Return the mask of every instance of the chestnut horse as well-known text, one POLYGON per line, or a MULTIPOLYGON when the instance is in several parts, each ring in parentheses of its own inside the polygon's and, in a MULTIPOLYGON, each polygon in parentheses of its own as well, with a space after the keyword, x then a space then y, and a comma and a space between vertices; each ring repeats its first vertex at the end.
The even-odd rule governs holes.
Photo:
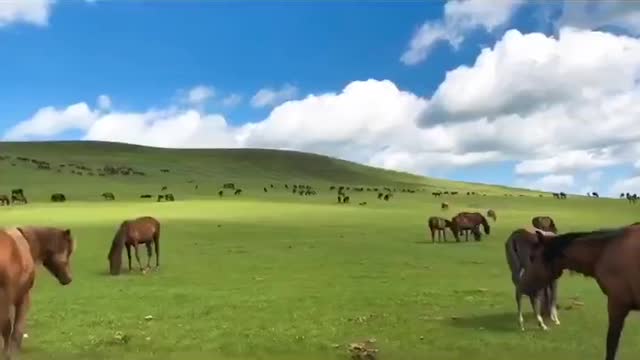
POLYGON ((631 310, 640 310, 640 225, 630 225, 624 227, 593 231, 567 233, 555 236, 538 232, 530 257, 531 262, 521 279, 521 287, 530 294, 547 286, 554 280, 559 278, 565 268, 595 279, 603 293, 607 296, 609 324, 606 339, 606 351, 605 360, 615 360, 620 336, 624 327, 625 319, 631 310))
POLYGON ((156 270, 159 266, 159 255, 160 225, 159 221, 152 217, 146 216, 130 220, 126 220, 122 222, 114 237, 107 258, 109 262, 110 270, 111 275, 119 275, 121 270, 122 252, 123 247, 126 247, 129 264, 129 272, 132 268, 131 247, 134 248, 136 259, 141 271, 145 272, 141 264, 138 249, 138 244, 142 244, 146 245, 148 258, 147 265, 147 269, 150 268, 150 263, 152 255, 152 244, 155 248, 156 258, 156 270))
POLYGON ((461 241, 459 237, 462 231, 471 231, 473 234, 476 241, 481 241, 481 234, 479 228, 482 224, 485 234, 490 235, 490 227, 486 219, 483 215, 478 212, 461 212, 451 219, 451 229, 457 242, 461 241))
POLYGON ((525 294, 520 285, 520 281, 523 274, 529 265, 529 256, 533 245, 536 241, 536 233, 523 229, 517 229, 510 235, 505 243, 505 252, 507 261, 511 274, 512 282, 515 288, 515 298, 517 307, 519 326, 524 332, 524 323, 521 304, 522 295, 526 295, 529 297, 534 314, 540 328, 547 330, 543 317, 549 317, 556 325, 560 324, 557 313, 557 306, 556 302, 557 294, 557 280, 555 280, 548 286, 533 294, 525 294))
POLYGON ((533 218, 532 219, 532 224, 535 228, 548 232, 556 233, 557 235, 558 231, 556 225, 554 221, 551 217, 547 216, 537 216, 533 218))
POLYGON ((431 232, 432 242, 435 242, 435 236, 437 232, 439 242, 443 236, 446 243, 446 229, 451 227, 451 221, 440 217, 433 216, 428 218, 428 226, 431 232))
POLYGON ((0 230, 0 328, 4 342, 4 355, 10 359, 13 353, 20 350, 26 326, 26 320, 31 301, 30 292, 34 284, 36 268, 40 263, 63 285, 68 285, 72 280, 70 264, 70 258, 75 249, 75 242, 69 229, 64 230, 50 227, 19 227, 0 230), (13 315, 10 313, 13 307, 13 315))

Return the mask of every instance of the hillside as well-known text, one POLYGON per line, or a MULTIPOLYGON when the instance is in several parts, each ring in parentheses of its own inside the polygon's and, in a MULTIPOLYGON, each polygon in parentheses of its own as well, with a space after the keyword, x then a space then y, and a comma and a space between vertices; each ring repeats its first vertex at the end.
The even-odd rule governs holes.
POLYGON ((386 170, 315 154, 291 151, 256 149, 170 149, 147 147, 119 143, 70 141, 66 142, 0 142, 0 193, 8 193, 10 189, 19 187, 38 198, 47 199, 52 192, 73 192, 78 199, 95 199, 98 194, 104 191, 117 191, 133 197, 141 193, 157 193, 159 187, 165 185, 185 196, 214 196, 223 183, 232 182, 242 187, 258 189, 275 184, 307 184, 324 188, 328 185, 390 186, 416 189, 422 188, 428 191, 443 190, 490 192, 528 192, 527 190, 433 179, 400 172, 386 170), (196 183, 200 189, 195 190, 196 183))

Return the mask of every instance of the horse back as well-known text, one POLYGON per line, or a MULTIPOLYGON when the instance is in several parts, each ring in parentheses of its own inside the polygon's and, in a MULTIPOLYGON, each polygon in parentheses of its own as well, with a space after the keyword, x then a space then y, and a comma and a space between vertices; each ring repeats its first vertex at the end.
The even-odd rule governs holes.
POLYGON ((132 221, 129 221, 122 225, 126 226, 127 238, 128 243, 130 239, 134 239, 138 242, 147 242, 153 240, 153 239, 159 231, 160 225, 158 220, 152 217, 147 216, 138 218, 132 221))

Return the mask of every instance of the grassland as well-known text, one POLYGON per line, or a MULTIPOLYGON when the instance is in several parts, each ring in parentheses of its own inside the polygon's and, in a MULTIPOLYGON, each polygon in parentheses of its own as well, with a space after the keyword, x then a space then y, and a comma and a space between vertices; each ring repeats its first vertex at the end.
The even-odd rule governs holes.
MULTIPOLYGON (((25 156, 52 162, 82 162, 89 165, 122 164, 142 169, 148 176, 89 177, 38 169, 9 161, 0 161, 0 194, 20 186, 34 203, 0 208, 0 226, 19 224, 46 224, 70 227, 79 244, 73 260, 74 282, 63 289, 46 271, 39 272, 23 358, 135 359, 348 359, 345 344, 374 337, 382 359, 595 359, 603 355, 606 320, 605 299, 593 280, 566 275, 560 280, 561 325, 544 332, 536 328, 527 305, 527 332, 518 331, 512 287, 504 258, 503 242, 514 228, 528 225, 532 215, 553 215, 562 232, 638 221, 635 207, 619 200, 575 197, 560 201, 525 191, 481 185, 453 183, 380 170, 307 154, 252 151, 171 151, 110 144, 0 144, 0 155, 25 156), (155 216, 163 222, 161 270, 144 276, 136 272, 116 277, 107 276, 106 254, 115 229, 122 219, 146 214, 155 216), (482 242, 433 243, 425 238, 425 217, 443 213, 438 206, 443 199, 451 204, 448 217, 458 211, 495 209, 499 218, 482 242), (376 192, 350 192, 352 204, 336 204, 330 184, 385 186, 416 189, 415 193, 396 192, 390 202, 376 200, 376 192), (155 193, 165 184, 178 200, 171 204, 137 199, 141 192, 155 193), (283 183, 306 183, 319 190, 318 196, 297 196, 283 189, 283 183), (221 183, 234 181, 245 190, 241 196, 216 196, 221 183), (459 195, 433 199, 431 189, 477 191, 488 196, 459 195), (63 191, 70 200, 59 205, 47 202, 49 193, 63 191), (118 199, 114 202, 100 201, 99 193, 112 190, 118 199), (264 194, 263 187, 272 182, 276 187, 264 194), (170 174, 160 174, 158 168, 171 168, 170 174), (577 298, 584 306, 570 306, 577 298), (505 197, 506 192, 525 196, 505 197)), ((621 344, 620 359, 631 359, 640 349, 640 326, 635 315, 630 317, 621 344)))

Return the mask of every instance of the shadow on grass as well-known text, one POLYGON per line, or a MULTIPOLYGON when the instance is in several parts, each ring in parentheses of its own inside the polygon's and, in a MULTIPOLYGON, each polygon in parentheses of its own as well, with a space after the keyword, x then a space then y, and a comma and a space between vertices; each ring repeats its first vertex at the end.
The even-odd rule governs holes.
MULTIPOLYGON (((516 333, 520 331, 515 310, 515 312, 486 314, 464 317, 458 317, 450 319, 449 322, 453 327, 468 329, 485 330, 502 333, 516 333)), ((533 329, 530 325, 527 329, 528 321, 525 325, 526 330, 533 329)))

